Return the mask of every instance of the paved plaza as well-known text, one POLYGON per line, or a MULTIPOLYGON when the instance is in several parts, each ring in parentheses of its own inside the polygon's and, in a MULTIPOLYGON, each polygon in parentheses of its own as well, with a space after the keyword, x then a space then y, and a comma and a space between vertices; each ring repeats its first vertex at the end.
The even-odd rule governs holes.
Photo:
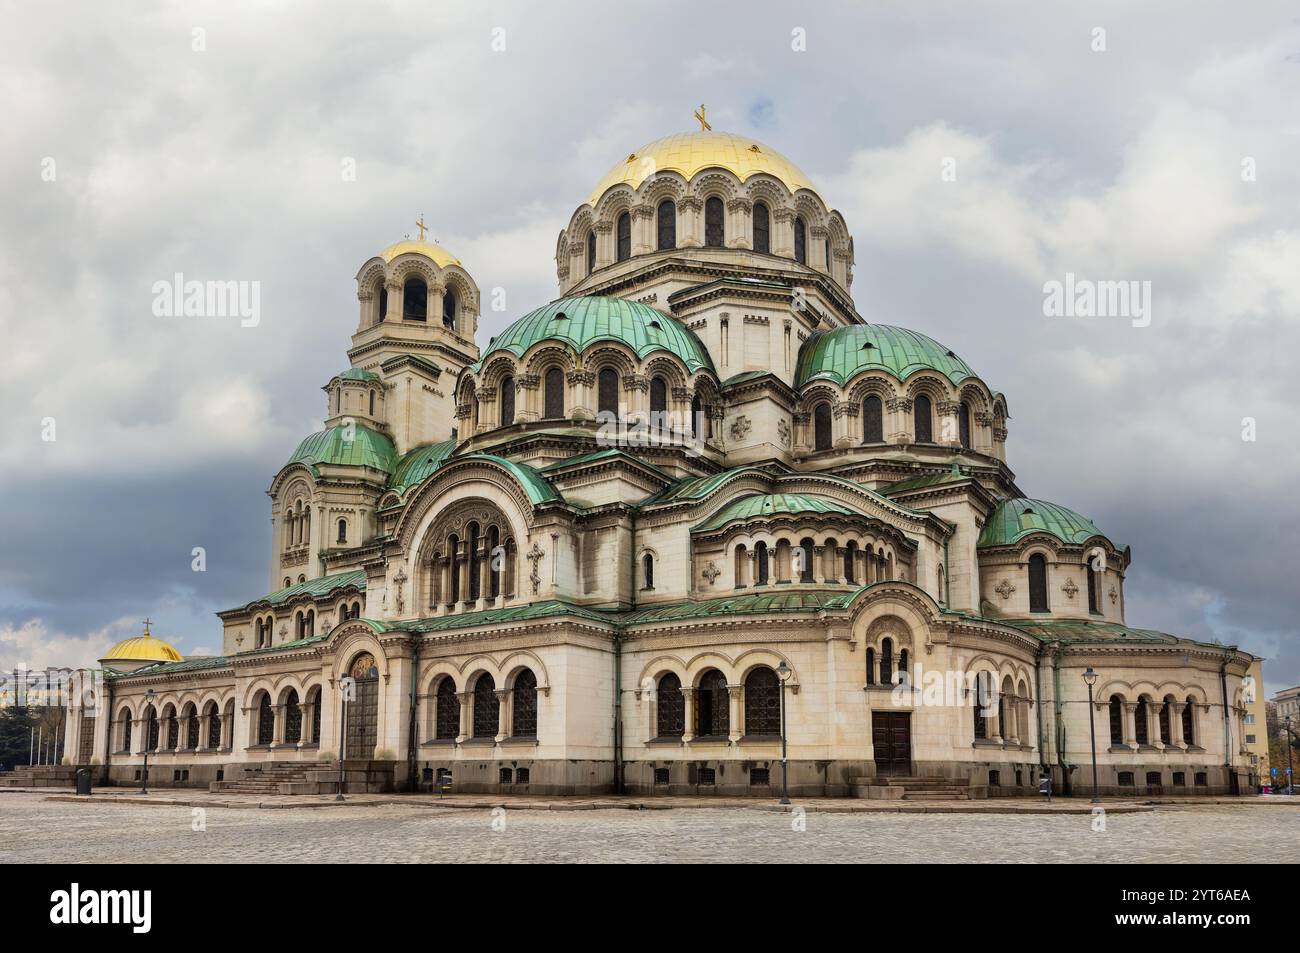
POLYGON ((845 812, 812 810, 791 816, 759 805, 637 810, 632 809, 542 810, 482 806, 450 808, 429 799, 280 810, 165 804, 48 800, 45 794, 0 794, 0 863, 137 862, 428 862, 747 862, 1077 862, 1094 863, 1193 862, 1300 863, 1300 807, 1257 803, 1166 805, 1130 813, 1109 813, 1102 832, 1089 814, 1036 814, 845 812))

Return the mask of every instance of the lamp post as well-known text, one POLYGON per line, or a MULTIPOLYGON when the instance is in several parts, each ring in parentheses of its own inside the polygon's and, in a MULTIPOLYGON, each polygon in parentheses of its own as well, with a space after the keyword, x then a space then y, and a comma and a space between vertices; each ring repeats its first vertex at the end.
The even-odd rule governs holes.
POLYGON ((1288 773, 1288 779, 1287 788, 1288 794, 1293 795, 1295 780, 1293 769, 1292 744, 1292 716, 1288 715, 1284 720, 1284 723, 1287 733, 1288 773))
MULTIPOLYGON (((150 730, 152 720, 146 714, 146 723, 144 729, 145 740, 144 749, 144 762, 142 776, 142 785, 141 794, 148 795, 147 787, 149 774, 149 749, 151 741, 150 730)), ((152 706, 157 694, 152 688, 145 692, 146 712, 152 711, 152 706)))
POLYGON ((1098 793, 1098 778, 1096 752, 1095 727, 1093 693, 1094 686, 1099 676, 1090 665, 1082 675, 1088 689, 1088 706, 1093 778, 1093 794, 1092 803, 1096 805, 1101 803, 1098 793))
POLYGON ((783 659, 776 670, 780 685, 780 721, 782 752, 782 796, 779 802, 782 806, 791 804, 788 794, 788 766, 786 724, 786 712, 785 695, 786 683, 792 674, 792 670, 783 659))
POLYGON ((343 793, 344 783, 344 763, 346 744, 347 717, 349 694, 349 687, 345 680, 341 685, 343 690, 342 695, 341 721, 339 739, 339 762, 338 789, 335 800, 339 802, 346 801, 343 793))

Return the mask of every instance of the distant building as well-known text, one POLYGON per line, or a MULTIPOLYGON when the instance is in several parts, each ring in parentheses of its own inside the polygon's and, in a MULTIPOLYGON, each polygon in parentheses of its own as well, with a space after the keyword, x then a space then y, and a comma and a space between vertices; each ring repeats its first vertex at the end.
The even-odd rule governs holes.
POLYGON ((1300 721, 1300 686, 1280 691, 1274 695, 1272 701, 1277 707, 1277 714, 1280 721, 1289 717, 1300 721))
POLYGON ((1268 782, 1270 768, 1267 705, 1263 690, 1262 659, 1256 659, 1250 667, 1247 674, 1252 690, 1243 692, 1243 704, 1246 710, 1243 720, 1244 744, 1249 753, 1250 772, 1249 783, 1254 786, 1268 782))

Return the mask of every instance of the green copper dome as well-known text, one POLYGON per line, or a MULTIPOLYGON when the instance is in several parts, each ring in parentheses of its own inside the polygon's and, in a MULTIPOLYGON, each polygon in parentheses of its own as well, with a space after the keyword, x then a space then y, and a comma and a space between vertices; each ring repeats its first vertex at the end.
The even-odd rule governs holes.
POLYGON ((618 297, 600 296, 583 296, 559 299, 520 318, 491 340, 482 359, 473 369, 476 373, 495 352, 509 351, 519 358, 540 341, 549 340, 564 342, 580 353, 593 344, 602 341, 616 341, 626 344, 642 359, 654 351, 666 351, 681 359, 690 374, 702 368, 713 371, 713 365, 706 349, 696 336, 675 319, 645 305, 618 297))
POLYGON ((733 521, 775 515, 795 515, 805 513, 825 513, 854 514, 855 511, 836 501, 821 497, 805 494, 757 494, 744 497, 734 501, 692 529, 692 532, 705 532, 719 528, 733 521))
POLYGON ((438 443, 421 445, 407 452, 396 464, 387 488, 397 491, 399 495, 404 496, 409 488, 421 482, 439 468, 455 448, 458 440, 450 439, 438 443))
POLYGON ((338 375, 338 379, 345 380, 356 380, 368 382, 375 382, 380 380, 379 375, 373 372, 354 367, 338 375))
POLYGON ((945 375, 954 385, 976 374, 967 364, 950 350, 927 336, 908 329, 885 325, 868 324, 848 326, 814 334, 800 349, 795 385, 800 387, 813 380, 829 380, 843 386, 862 371, 877 370, 889 373, 901 381, 922 370, 933 370, 945 375))
POLYGON ((992 512, 980 535, 977 547, 988 547, 1010 545, 1035 532, 1047 533, 1068 544, 1081 544, 1093 537, 1106 537, 1091 520, 1067 508, 1046 501, 1024 498, 1002 500, 992 512))
POLYGON ((339 425, 332 428, 312 434, 302 441, 286 465, 301 464, 308 466, 315 473, 319 464, 334 465, 362 466, 388 473, 393 472, 397 456, 393 443, 386 435, 362 426, 354 426, 350 434, 347 426, 339 425))

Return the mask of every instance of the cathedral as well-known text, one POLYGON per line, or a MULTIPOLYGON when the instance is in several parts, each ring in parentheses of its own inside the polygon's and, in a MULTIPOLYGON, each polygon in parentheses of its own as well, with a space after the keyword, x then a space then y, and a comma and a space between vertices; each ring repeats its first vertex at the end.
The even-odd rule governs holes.
POLYGON ((1102 795, 1239 793, 1253 783, 1244 730, 1258 660, 1237 648, 1129 626, 1124 605, 1131 548, 1068 506, 1024 495, 1009 464, 1010 401, 964 358, 920 331, 872 322, 851 296, 855 255, 850 225, 795 163, 760 141, 712 130, 699 113, 700 129, 655 140, 621 157, 579 204, 555 241, 558 298, 521 315, 493 338, 480 335, 481 291, 467 265, 421 232, 365 259, 356 275, 356 326, 339 373, 324 384, 324 429, 304 437, 269 482, 272 543, 264 593, 221 612, 222 654, 186 658, 151 631, 113 646, 100 661, 101 690, 70 702, 65 763, 88 767, 104 783, 149 784, 291 794, 372 791, 781 795, 891 798, 932 795, 972 798, 1032 794, 1045 774, 1060 792, 1091 795, 1093 743, 1102 795))

